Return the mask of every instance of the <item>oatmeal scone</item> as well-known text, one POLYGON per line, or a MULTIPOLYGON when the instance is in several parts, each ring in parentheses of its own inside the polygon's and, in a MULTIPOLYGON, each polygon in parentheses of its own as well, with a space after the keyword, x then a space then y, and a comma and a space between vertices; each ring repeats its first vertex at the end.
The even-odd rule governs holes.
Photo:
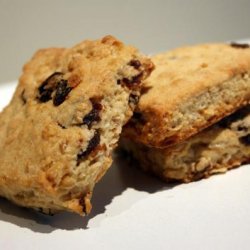
POLYGON ((125 45, 112 36, 107 36, 100 40, 92 41, 85 41, 69 49, 52 48, 39 50, 23 68, 23 73, 11 102, 0 115, 0 195, 22 206, 34 208, 46 213, 53 213, 61 210, 72 211, 82 215, 90 213, 91 208, 90 198, 96 182, 102 177, 111 164, 111 150, 116 146, 122 127, 132 115, 135 104, 138 101, 142 82, 150 73, 153 68, 151 61, 140 54, 135 48, 125 45))
POLYGON ((234 44, 206 44, 180 48, 165 53, 161 53, 152 57, 155 69, 151 76, 147 79, 143 94, 139 102, 133 117, 124 130, 124 135, 131 139, 149 146, 162 148, 182 141, 202 130, 247 104, 250 99, 250 49, 248 44, 234 44))
POLYGON ((250 162, 250 106, 246 106, 215 124, 183 142, 163 149, 148 147, 140 143, 135 142, 126 138, 122 138, 121 144, 124 149, 133 155, 134 159, 137 159, 137 163, 141 168, 158 176, 167 182, 172 181, 177 181, 188 182, 197 180, 211 176, 213 174, 226 172, 229 169, 240 166, 241 164, 250 162))

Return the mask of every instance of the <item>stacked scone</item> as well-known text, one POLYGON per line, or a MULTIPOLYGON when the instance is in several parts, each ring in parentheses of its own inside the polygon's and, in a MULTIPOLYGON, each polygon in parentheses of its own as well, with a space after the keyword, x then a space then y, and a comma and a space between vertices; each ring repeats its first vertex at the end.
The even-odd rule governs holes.
POLYGON ((238 166, 250 160, 250 109, 248 105, 250 100, 250 49, 247 44, 208 44, 182 48, 153 56, 152 60, 156 68, 146 82, 143 93, 131 121, 125 126, 121 143, 122 147, 132 154, 142 168, 155 174, 167 181, 182 181, 187 182, 197 180, 203 177, 207 177, 215 173, 221 173, 238 166))

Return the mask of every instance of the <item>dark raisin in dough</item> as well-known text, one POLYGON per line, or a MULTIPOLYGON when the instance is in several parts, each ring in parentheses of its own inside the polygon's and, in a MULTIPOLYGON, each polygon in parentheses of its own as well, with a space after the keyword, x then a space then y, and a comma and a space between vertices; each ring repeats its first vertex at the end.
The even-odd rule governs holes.
POLYGON ((239 48, 244 49, 249 48, 250 46, 249 44, 243 44, 232 42, 230 45, 235 48, 239 48))
POLYGON ((139 69, 141 66, 141 62, 138 60, 130 60, 132 61, 128 64, 131 66, 135 68, 135 69, 139 69))
POLYGON ((242 137, 240 137, 239 141, 240 139, 240 142, 248 146, 250 145, 250 134, 247 135, 242 137))
POLYGON ((68 86, 68 84, 67 80, 63 80, 63 79, 59 81, 56 88, 56 92, 54 97, 53 100, 53 104, 56 106, 58 106, 63 103, 68 95, 72 89, 72 87, 68 86))
POLYGON ((130 79, 126 78, 120 79, 117 80, 117 84, 121 84, 123 87, 124 85, 128 88, 134 90, 132 89, 136 90, 140 84, 141 83, 141 79, 143 75, 143 72, 140 72, 139 74, 135 76, 130 79))
POLYGON ((51 75, 40 85, 38 89, 39 93, 38 99, 42 102, 46 102, 52 99, 52 94, 57 85, 58 81, 62 79, 63 74, 59 72, 56 72, 51 75))
POLYGON ((63 129, 66 129, 66 127, 60 123, 59 122, 56 124, 59 124, 57 125, 63 129))
POLYGON ((94 135, 89 142, 89 143, 85 151, 80 151, 77 156, 77 167, 85 158, 86 157, 91 153, 93 152, 95 148, 99 145, 100 141, 100 134, 98 130, 96 130, 94 134, 94 135))
POLYGON ((68 81, 63 79, 63 74, 59 72, 55 72, 50 76, 42 83, 38 89, 39 93, 38 99, 42 102, 47 102, 53 98, 53 105, 58 106, 64 102, 69 93, 72 89, 72 87, 68 86, 68 81), (55 91, 55 94, 52 93, 55 91))
POLYGON ((41 102, 46 102, 52 99, 51 94, 52 96, 53 89, 51 88, 47 88, 49 89, 39 89, 40 94, 39 99, 41 102))
POLYGON ((123 83, 129 88, 132 89, 135 85, 139 84, 142 76, 143 75, 142 72, 137 75, 131 78, 132 79, 124 78, 122 79, 123 83))
POLYGON ((83 198, 86 198, 84 196, 79 199, 79 203, 82 207, 83 214, 84 212, 86 215, 86 210, 85 199, 83 198))
POLYGON ((97 122, 101 120, 100 115, 100 111, 102 110, 102 106, 100 102, 99 104, 99 100, 94 99, 96 98, 91 98, 90 100, 92 104, 92 109, 83 119, 83 124, 88 126, 89 130, 91 127, 93 122, 97 122))
POLYGON ((238 131, 247 131, 248 129, 249 128, 243 125, 239 125, 237 128, 238 131))

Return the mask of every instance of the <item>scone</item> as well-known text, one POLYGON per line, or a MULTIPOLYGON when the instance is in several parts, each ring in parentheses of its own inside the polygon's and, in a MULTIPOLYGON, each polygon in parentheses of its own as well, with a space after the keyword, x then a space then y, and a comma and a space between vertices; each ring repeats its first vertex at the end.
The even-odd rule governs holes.
POLYGON ((150 73, 153 68, 151 61, 138 53, 137 49, 125 45, 113 37, 107 36, 100 40, 92 41, 85 41, 69 49, 52 48, 39 50, 30 61, 24 67, 22 75, 12 100, 0 115, 0 195, 22 206, 34 208, 46 213, 51 213, 63 210, 75 212, 82 215, 90 213, 91 208, 90 198, 96 182, 102 177, 111 164, 111 152, 116 145, 123 126, 131 116, 135 105, 139 97, 142 82, 150 73))
POLYGON ((133 140, 144 144, 150 146, 162 148, 182 141, 211 125, 248 103, 250 98, 250 49, 248 45, 244 44, 204 44, 176 49, 168 52, 159 54, 152 57, 155 69, 151 76, 147 79, 143 94, 139 102, 133 117, 124 130, 124 135, 133 140))
POLYGON ((147 171, 154 173, 165 181, 177 181, 188 182, 197 180, 211 175, 217 173, 223 173, 232 168, 237 167, 244 163, 250 162, 250 106, 247 106, 220 121, 216 124, 199 133, 183 142, 164 149, 152 148, 125 138, 121 140, 122 147, 133 155, 140 167, 147 171))

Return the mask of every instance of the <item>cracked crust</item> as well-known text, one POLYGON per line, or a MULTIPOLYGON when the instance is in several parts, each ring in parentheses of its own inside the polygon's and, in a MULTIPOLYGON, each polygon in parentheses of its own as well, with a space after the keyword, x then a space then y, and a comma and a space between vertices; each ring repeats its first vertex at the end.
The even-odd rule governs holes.
POLYGON ((152 57, 153 62, 156 68, 146 82, 145 87, 146 91, 141 97, 133 117, 124 129, 124 135, 131 139, 149 146, 163 148, 182 141, 186 139, 235 111, 249 102, 250 94, 250 50, 249 46, 220 44, 206 44, 176 49, 165 53, 158 54, 152 57))
POLYGON ((19 205, 33 208, 46 213, 51 213, 63 210, 72 211, 82 215, 90 213, 91 208, 90 200, 95 183, 102 177, 111 164, 111 150, 116 146, 122 127, 132 115, 134 105, 129 102, 130 94, 138 96, 141 88, 142 82, 150 73, 153 68, 151 61, 138 53, 137 49, 125 45, 113 37, 107 36, 100 40, 92 41, 85 41, 69 49, 59 48, 40 49, 24 67, 22 75, 12 100, 0 115, 0 195, 5 197, 19 205))
POLYGON ((250 162, 250 106, 248 106, 225 118, 218 123, 212 126, 181 143, 164 149, 151 148, 139 143, 136 143, 128 139, 124 138, 121 140, 121 144, 124 149, 132 154, 139 164, 142 169, 153 173, 168 182, 173 181, 189 182, 198 180, 202 178, 206 178, 217 173, 224 173, 228 170, 239 166, 243 163, 250 162))

